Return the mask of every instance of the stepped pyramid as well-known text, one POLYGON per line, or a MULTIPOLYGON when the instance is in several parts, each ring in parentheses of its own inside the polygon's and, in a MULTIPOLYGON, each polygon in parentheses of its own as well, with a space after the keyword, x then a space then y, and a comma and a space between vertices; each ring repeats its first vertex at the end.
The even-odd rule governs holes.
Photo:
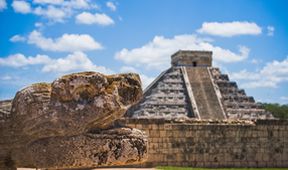
POLYGON ((139 118, 173 118, 186 117, 200 119, 216 119, 220 120, 225 119, 262 119, 273 118, 271 114, 266 112, 260 104, 256 103, 253 97, 247 96, 243 89, 239 89, 236 83, 229 80, 228 74, 222 74, 219 68, 212 67, 212 52, 208 51, 179 51, 171 56, 171 67, 167 70, 161 73, 144 91, 143 98, 135 105, 130 108, 127 112, 127 116, 139 118))
POLYGON ((12 100, 2 100, 4 101, 0 101, 0 123, 6 121, 4 120, 11 116, 10 112, 12 105, 12 100))

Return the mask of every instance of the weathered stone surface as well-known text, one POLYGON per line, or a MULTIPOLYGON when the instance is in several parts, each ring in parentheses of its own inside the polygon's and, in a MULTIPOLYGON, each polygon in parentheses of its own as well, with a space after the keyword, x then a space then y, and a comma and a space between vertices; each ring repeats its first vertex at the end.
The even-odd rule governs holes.
POLYGON ((167 70, 161 73, 145 90, 141 100, 127 111, 126 117, 141 118, 163 118, 168 119, 181 118, 210 119, 216 120, 229 119, 242 119, 246 120, 265 119, 273 119, 272 114, 264 110, 261 104, 255 102, 254 98, 245 94, 245 91, 238 88, 236 82, 230 82, 228 75, 222 74, 219 68, 212 67, 212 52, 206 51, 192 51, 180 50, 171 56, 171 67, 167 70))
POLYGON ((145 117, 154 118, 160 118, 164 117, 169 118, 193 117, 191 110, 187 93, 185 89, 185 83, 182 77, 182 73, 180 68, 171 68, 161 74, 161 79, 157 80, 158 84, 149 88, 148 86, 148 91, 144 92, 143 99, 142 97, 139 103, 135 105, 128 110, 126 115, 141 118, 145 117))
POLYGON ((140 131, 134 129, 124 128, 120 128, 114 125, 114 121, 122 117, 129 106, 137 101, 142 96, 141 83, 138 74, 123 74, 107 76, 94 72, 84 72, 67 75, 60 78, 51 83, 42 83, 34 84, 18 92, 13 100, 11 112, 9 116, 0 124, 1 128, 0 150, 0 167, 26 167, 51 168, 71 168, 88 167, 112 165, 120 165, 130 163, 136 163, 145 160, 147 149, 147 143, 146 136, 140 131))
POLYGON ((280 167, 284 169, 288 167, 288 120, 277 120, 265 119, 267 120, 258 119, 257 121, 228 119, 224 120, 201 120, 197 119, 175 120, 168 120, 165 118, 159 119, 135 118, 127 119, 119 119, 122 124, 140 129, 144 131, 148 134, 149 148, 149 153, 148 160, 141 167, 154 166, 175 166, 207 168, 215 169, 224 167, 231 168, 261 168, 265 168, 269 167, 273 168, 280 167))
POLYGON ((139 130, 127 128, 121 128, 117 129, 103 131, 99 134, 88 133, 82 135, 63 137, 54 137, 41 139, 29 144, 28 148, 29 148, 28 152, 31 156, 32 161, 36 167, 56 168, 76 168, 91 167, 117 165, 124 165, 136 162, 141 162, 146 153, 146 149, 147 141, 143 140, 143 133, 139 130))
POLYGON ((241 89, 238 88, 237 83, 229 80, 229 76, 226 74, 222 74, 219 68, 215 68, 211 67, 213 68, 209 68, 211 75, 211 76, 221 95, 220 95, 223 107, 226 113, 226 116, 230 119, 244 119, 248 120, 255 119, 274 119, 273 115, 269 112, 268 113, 260 103, 256 103, 253 97, 251 96, 247 96, 245 92, 245 90, 241 89))

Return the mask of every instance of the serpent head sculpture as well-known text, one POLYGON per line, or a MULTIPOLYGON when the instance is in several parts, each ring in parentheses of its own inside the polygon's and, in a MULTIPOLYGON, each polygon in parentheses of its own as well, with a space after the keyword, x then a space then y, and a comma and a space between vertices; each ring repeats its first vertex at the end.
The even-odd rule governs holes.
POLYGON ((115 125, 115 121, 123 116, 127 108, 139 100, 142 95, 140 76, 131 73, 106 76, 96 72, 83 72, 63 76, 50 83, 40 83, 29 86, 18 92, 13 100, 10 114, 6 114, 0 121, 0 169, 16 169, 16 167, 23 167, 55 169, 80 168, 117 165, 122 165, 134 163, 139 163, 145 160, 147 156, 147 138, 144 133, 139 130, 115 125))

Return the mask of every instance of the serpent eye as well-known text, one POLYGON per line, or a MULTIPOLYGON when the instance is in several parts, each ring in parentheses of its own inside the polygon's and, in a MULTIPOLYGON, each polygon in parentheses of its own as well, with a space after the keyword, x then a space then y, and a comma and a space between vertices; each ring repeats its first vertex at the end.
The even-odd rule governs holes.
POLYGON ((136 74, 128 74, 128 76, 127 76, 121 80, 120 85, 118 88, 118 93, 121 98, 121 102, 125 105, 129 104, 134 103, 139 100, 142 95, 142 91, 140 77, 136 74))
POLYGON ((75 86, 71 93, 72 97, 75 101, 89 101, 93 99, 93 98, 97 93, 97 89, 91 84, 81 84, 76 87, 75 86))

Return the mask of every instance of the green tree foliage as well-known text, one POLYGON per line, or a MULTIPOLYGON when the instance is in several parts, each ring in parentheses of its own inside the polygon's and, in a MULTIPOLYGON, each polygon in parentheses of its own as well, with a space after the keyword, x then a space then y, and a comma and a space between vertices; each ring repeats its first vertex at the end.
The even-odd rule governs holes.
POLYGON ((266 110, 272 113, 274 117, 281 119, 288 119, 288 104, 281 105, 277 103, 264 103, 263 105, 265 109, 266 110))

